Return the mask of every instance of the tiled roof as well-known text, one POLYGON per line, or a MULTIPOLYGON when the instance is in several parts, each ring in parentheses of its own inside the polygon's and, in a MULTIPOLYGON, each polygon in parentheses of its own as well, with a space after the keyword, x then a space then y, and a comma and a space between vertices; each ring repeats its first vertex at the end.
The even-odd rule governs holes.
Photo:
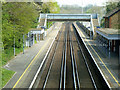
POLYGON ((97 30, 105 34, 120 34, 120 29, 107 28, 101 28, 97 29, 97 30))
POLYGON ((97 29, 96 32, 98 34, 109 40, 120 40, 120 30, 118 29, 104 28, 99 28, 101 29, 97 29))
POLYGON ((120 11, 120 7, 118 7, 114 9, 105 15, 104 17, 109 17, 113 15, 119 11, 120 11))

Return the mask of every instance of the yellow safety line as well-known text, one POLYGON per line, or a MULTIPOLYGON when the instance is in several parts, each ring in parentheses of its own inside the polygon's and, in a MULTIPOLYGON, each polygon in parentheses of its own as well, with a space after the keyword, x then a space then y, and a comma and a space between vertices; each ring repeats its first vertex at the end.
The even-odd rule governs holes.
MULTIPOLYGON (((94 49, 90 44, 89 41, 88 43, 92 49, 98 57, 100 60, 104 65, 107 70, 113 78, 118 85, 120 86, 119 82, 118 81, 111 72, 104 63, 103 61, 94 49)), ((79 30, 83 36, 84 36, 80 29, 79 30)), ((86 38, 85 39, 86 41, 86 38)))
POLYGON ((97 53, 89 43, 88 43, 92 49, 96 54, 100 60, 104 65, 107 70, 113 78, 118 85, 120 86, 119 81, 118 83, 118 79, 117 81, 116 79, 109 69, 107 67, 103 61, 97 53))
POLYGON ((49 39, 48 38, 47 43, 44 43, 46 44, 42 47, 41 48, 37 54, 33 59, 26 69, 25 70, 18 80, 13 87, 14 89, 24 75, 28 69, 35 60, 39 54, 45 47, 47 44, 49 39))

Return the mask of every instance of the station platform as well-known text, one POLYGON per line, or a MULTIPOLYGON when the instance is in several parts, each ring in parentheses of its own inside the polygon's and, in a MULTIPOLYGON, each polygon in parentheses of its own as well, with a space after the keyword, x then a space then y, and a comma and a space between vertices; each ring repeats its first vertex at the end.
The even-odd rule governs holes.
POLYGON ((29 88, 30 85, 32 80, 36 73, 42 61, 46 54, 46 53, 48 50, 51 44, 55 39, 56 35, 57 37, 58 32, 60 29, 62 25, 62 21, 61 23, 56 22, 58 23, 54 23, 53 27, 52 25, 48 30, 46 30, 47 35, 44 39, 44 40, 39 41, 31 47, 26 49, 25 50, 24 54, 22 53, 21 53, 16 56, 11 60, 7 63, 8 64, 3 67, 6 69, 11 70, 16 72, 10 80, 3 88, 3 90, 5 89, 16 88, 23 88, 21 89, 29 88))
POLYGON ((90 54, 98 68, 101 73, 101 74, 106 82, 108 84, 109 88, 116 89, 120 88, 120 71, 119 58, 118 54, 117 54, 113 52, 108 52, 110 51, 103 46, 96 40, 89 39, 91 38, 81 29, 83 28, 79 28, 75 22, 74 23, 75 27, 77 30, 82 40, 90 54))

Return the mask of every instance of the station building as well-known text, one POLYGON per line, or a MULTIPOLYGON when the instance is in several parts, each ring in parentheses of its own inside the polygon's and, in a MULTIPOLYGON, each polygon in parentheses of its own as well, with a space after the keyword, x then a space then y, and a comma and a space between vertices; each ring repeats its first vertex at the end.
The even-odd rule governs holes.
MULTIPOLYGON (((93 23, 95 32, 95 39, 101 43, 101 45, 109 50, 109 52, 114 52, 118 54, 120 54, 120 7, 117 7, 117 8, 111 11, 107 14, 104 16, 105 22, 105 27, 103 28, 98 28, 99 26, 99 20, 95 19, 93 19, 93 23)), ((83 25, 81 24, 78 25, 81 26, 88 36, 90 36, 90 28, 88 27, 83 23, 83 25)))
POLYGON ((105 28, 109 28, 120 29, 120 7, 118 7, 116 8, 104 16, 105 20, 105 28))
POLYGON ((111 11, 107 14, 104 16, 105 22, 105 28, 101 28, 97 29, 96 28, 97 38, 101 39, 99 40, 102 41, 103 44, 109 48, 109 51, 116 52, 116 53, 120 53, 120 7, 117 7, 117 8, 111 11))

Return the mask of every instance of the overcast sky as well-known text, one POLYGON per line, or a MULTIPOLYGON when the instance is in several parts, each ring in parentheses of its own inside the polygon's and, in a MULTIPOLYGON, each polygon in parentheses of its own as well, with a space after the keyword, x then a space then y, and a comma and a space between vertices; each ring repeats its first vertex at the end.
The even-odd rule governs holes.
POLYGON ((105 5, 105 2, 109 0, 55 0, 57 1, 59 5, 72 5, 76 4, 80 6, 83 6, 81 5, 85 6, 89 4, 97 5, 100 6, 105 5))

